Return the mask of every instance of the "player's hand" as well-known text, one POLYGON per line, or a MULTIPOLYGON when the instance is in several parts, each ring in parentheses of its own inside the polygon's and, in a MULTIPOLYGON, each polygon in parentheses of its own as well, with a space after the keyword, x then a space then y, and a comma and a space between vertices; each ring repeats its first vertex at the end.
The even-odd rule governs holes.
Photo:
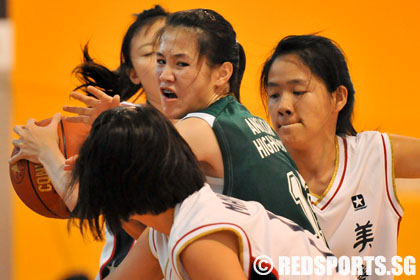
POLYGON ((59 138, 58 140, 57 127, 59 122, 62 114, 58 113, 53 116, 51 123, 43 127, 39 126, 35 123, 35 119, 29 119, 25 125, 18 125, 14 127, 14 131, 19 137, 19 139, 13 139, 12 144, 20 150, 9 159, 9 163, 13 164, 21 159, 26 159, 30 161, 35 163, 39 163, 39 155, 48 149, 54 148, 58 148, 59 138))
POLYGON ((116 95, 112 97, 108 95, 102 91, 92 86, 88 86, 86 90, 96 97, 87 96, 83 94, 76 92, 72 92, 70 95, 71 97, 84 103, 88 107, 68 106, 63 106, 64 111, 77 114, 77 116, 65 117, 65 119, 71 122, 81 122, 90 125, 92 125, 96 118, 103 112, 111 108, 116 107, 120 105, 120 96, 116 95))
POLYGON ((72 156, 65 160, 63 169, 65 170, 63 171, 72 171, 76 162, 77 158, 78 158, 78 154, 76 154, 72 156))

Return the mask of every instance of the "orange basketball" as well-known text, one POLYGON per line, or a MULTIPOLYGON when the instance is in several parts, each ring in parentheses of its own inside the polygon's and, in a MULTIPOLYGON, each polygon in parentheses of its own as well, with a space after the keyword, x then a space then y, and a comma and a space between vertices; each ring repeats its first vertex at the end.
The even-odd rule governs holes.
MULTIPOLYGON (((9 166, 10 178, 15 191, 21 200, 31 209, 37 213, 49 218, 68 218, 70 213, 64 202, 55 190, 50 179, 42 165, 38 164, 23 159, 9 166)), ((61 151, 66 158, 78 153, 80 147, 89 133, 89 128, 86 124, 72 123, 62 119, 58 125, 59 146, 61 151)), ((40 126, 46 126, 51 122, 51 118, 36 123, 40 126)), ((11 155, 13 155, 18 152, 18 148, 15 147, 11 155)))

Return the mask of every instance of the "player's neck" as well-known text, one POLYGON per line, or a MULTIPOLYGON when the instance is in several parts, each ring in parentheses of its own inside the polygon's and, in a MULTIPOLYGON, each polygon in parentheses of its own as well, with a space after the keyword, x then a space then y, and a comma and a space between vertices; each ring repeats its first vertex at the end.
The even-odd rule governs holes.
POLYGON ((147 97, 147 103, 151 104, 154 108, 158 109, 161 113, 164 113, 162 103, 159 95, 155 97, 156 96, 147 95, 146 93, 147 97))
POLYGON ((310 191, 321 196, 328 186, 334 173, 335 166, 337 155, 337 140, 335 135, 327 139, 323 139, 322 144, 319 143, 309 149, 297 150, 289 149, 290 154, 295 162, 300 173, 308 185, 310 191))
POLYGON ((148 214, 140 215, 135 215, 132 217, 145 225, 146 225, 168 236, 169 236, 173 224, 174 218, 174 208, 170 208, 164 212, 157 215, 148 214))

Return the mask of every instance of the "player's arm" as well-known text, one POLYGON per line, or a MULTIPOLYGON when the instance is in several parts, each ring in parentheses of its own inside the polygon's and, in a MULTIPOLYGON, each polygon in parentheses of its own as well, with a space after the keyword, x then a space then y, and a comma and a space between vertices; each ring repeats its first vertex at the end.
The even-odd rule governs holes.
POLYGON ((223 160, 218 142, 212 128, 203 120, 199 118, 187 118, 176 123, 175 126, 180 134, 189 145, 199 162, 202 169, 206 175, 223 178, 224 177, 223 160))
POLYGON ((239 245, 237 236, 232 231, 221 231, 203 237, 191 243, 181 252, 180 259, 187 273, 192 280, 215 280, 246 279, 239 257, 239 245))
POLYGON ((152 254, 149 248, 149 228, 147 228, 136 242, 133 247, 129 252, 122 262, 109 276, 104 279, 109 280, 125 280, 136 279, 159 280, 163 279, 163 274, 160 268, 159 262, 152 254))
POLYGON ((389 135, 392 143, 393 152, 394 172, 395 178, 420 178, 420 139, 416 138, 409 137, 397 135, 389 135))
POLYGON ((69 172, 63 170, 63 168, 65 159, 59 148, 58 141, 57 127, 61 117, 59 113, 54 115, 50 124, 43 127, 36 125, 34 119, 29 119, 25 126, 15 126, 14 129, 15 133, 19 136, 19 139, 14 139, 12 142, 20 151, 9 159, 9 163, 13 164, 22 159, 26 159, 33 162, 42 164, 51 180, 57 192, 64 200, 67 206, 70 210, 74 209, 77 198, 77 190, 67 194, 67 187, 70 176, 69 172))

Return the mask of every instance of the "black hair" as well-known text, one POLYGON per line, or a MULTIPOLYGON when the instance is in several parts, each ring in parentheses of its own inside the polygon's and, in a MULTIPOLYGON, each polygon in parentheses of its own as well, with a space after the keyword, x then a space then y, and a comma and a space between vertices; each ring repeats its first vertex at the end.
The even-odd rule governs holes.
POLYGON ((158 20, 166 18, 168 14, 161 6, 157 5, 155 7, 144 11, 135 15, 135 20, 128 29, 123 39, 120 56, 120 65, 117 69, 113 71, 102 65, 94 61, 89 54, 87 43, 83 49, 83 62, 74 69, 73 72, 81 83, 75 90, 81 89, 86 91, 87 86, 94 86, 102 90, 108 95, 113 96, 118 93, 122 100, 126 100, 141 89, 142 89, 142 84, 133 84, 129 77, 129 72, 133 67, 130 54, 131 48, 131 42, 133 38, 142 28, 150 26, 158 20))
POLYGON ((348 92, 347 103, 339 113, 336 128, 336 134, 341 136, 348 135, 356 135, 356 131, 353 126, 352 121, 352 116, 355 98, 354 99, 355 91, 350 76, 345 57, 337 43, 330 39, 319 35, 292 35, 284 38, 279 42, 272 54, 266 61, 263 68, 260 80, 261 94, 262 99, 265 106, 267 105, 267 99, 266 88, 268 80, 268 74, 275 59, 281 56, 289 54, 296 54, 310 70, 314 74, 324 82, 328 91, 332 94, 340 85, 345 86, 348 92))
POLYGON ((179 134, 170 121, 157 110, 150 105, 132 107, 117 107, 104 112, 93 123, 91 131, 87 139, 81 147, 77 161, 73 170, 70 191, 78 183, 78 199, 72 216, 78 219, 81 232, 88 226, 96 239, 102 239, 103 220, 113 233, 117 233, 121 228, 121 221, 127 221, 132 214, 159 214, 175 206, 204 185, 205 179, 198 162, 189 146, 179 134))
POLYGON ((169 15, 166 20, 166 24, 161 34, 169 27, 185 27, 192 30, 196 34, 199 51, 200 56, 205 56, 211 67, 223 64, 225 62, 231 62, 233 66, 233 71, 232 76, 229 81, 230 91, 234 94, 238 101, 240 101, 240 87, 246 64, 246 59, 244 50, 240 43, 236 41, 236 33, 230 23, 222 16, 213 10, 207 9, 195 9, 176 12, 169 15))

